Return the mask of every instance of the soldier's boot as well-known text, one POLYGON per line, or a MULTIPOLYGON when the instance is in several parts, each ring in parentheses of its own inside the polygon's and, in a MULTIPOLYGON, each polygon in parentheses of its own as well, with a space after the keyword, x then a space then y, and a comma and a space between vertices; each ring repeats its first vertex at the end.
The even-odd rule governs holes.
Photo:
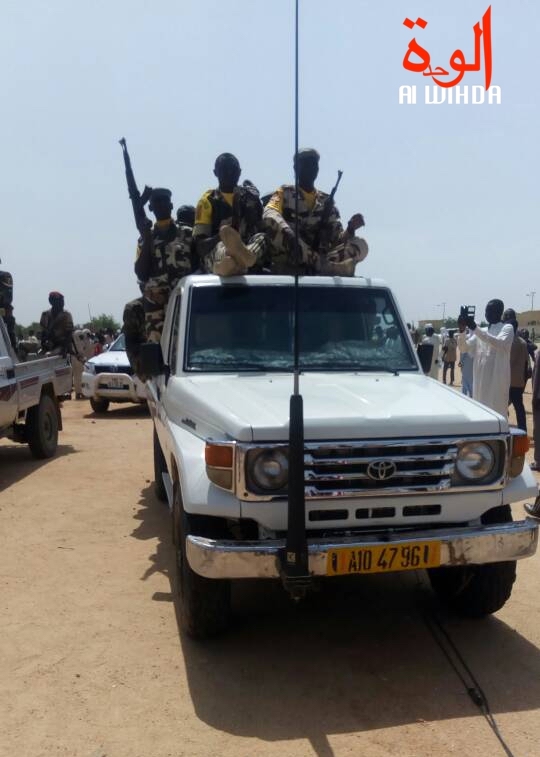
POLYGON ((356 265, 356 261, 351 258, 341 261, 327 261, 321 265, 321 275, 338 276, 345 276, 350 277, 354 275, 356 265))
POLYGON ((234 259, 238 265, 245 268, 249 268, 254 265, 257 259, 256 253, 244 244, 237 230, 229 225, 223 225, 219 232, 220 238, 224 244, 230 257, 234 259))
POLYGON ((228 255, 227 255, 213 264, 213 273, 223 277, 227 277, 237 275, 241 275, 245 273, 245 266, 239 265, 235 259, 228 255))

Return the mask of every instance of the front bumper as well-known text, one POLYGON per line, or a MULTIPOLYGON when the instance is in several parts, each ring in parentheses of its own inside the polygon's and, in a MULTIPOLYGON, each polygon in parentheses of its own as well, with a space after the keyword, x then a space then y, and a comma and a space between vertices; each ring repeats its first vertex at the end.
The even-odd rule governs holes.
MULTIPOLYGON (((403 532, 399 534, 367 534, 365 538, 347 537, 328 539, 309 539, 309 571, 312 576, 325 576, 328 550, 341 547, 362 548, 383 545, 390 546, 414 542, 439 541, 441 545, 441 566, 456 566, 516 560, 532 556, 536 551, 538 539, 538 523, 528 517, 525 521, 472 528, 465 527, 403 532)), ((199 575, 214 579, 276 578, 281 574, 277 552, 285 546, 284 540, 253 541, 249 542, 214 540, 188 534, 186 541, 187 558, 191 568, 199 575)))
POLYGON ((82 378, 82 392, 85 397, 97 399, 106 399, 112 402, 132 402, 137 403, 146 400, 146 387, 137 377, 133 377, 127 374, 119 373, 104 373, 92 374, 83 373, 82 378))

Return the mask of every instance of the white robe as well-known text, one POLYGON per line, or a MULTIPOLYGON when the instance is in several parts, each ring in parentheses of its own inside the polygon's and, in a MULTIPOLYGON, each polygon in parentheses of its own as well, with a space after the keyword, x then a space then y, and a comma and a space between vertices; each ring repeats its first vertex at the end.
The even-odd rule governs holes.
POLYGON ((424 336, 422 340, 422 344, 429 344, 433 345, 433 349, 432 360, 430 370, 428 375, 435 379, 439 379, 439 374, 441 339, 439 335, 434 333, 432 336, 424 336))
POLYGON ((474 357, 473 370, 473 398, 506 417, 508 408, 510 383, 510 355, 514 334, 513 325, 500 323, 490 325, 487 329, 476 328, 472 335, 467 341, 470 353, 474 357))

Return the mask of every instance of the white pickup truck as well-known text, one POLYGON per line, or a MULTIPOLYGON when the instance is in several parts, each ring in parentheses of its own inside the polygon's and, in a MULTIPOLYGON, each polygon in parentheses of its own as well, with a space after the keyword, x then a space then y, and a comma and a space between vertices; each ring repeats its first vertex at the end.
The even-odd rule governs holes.
POLYGON ((63 428, 58 397, 71 392, 72 378, 71 366, 68 359, 59 356, 42 358, 27 362, 19 363, 10 343, 4 320, 0 316, 0 437, 6 437, 15 441, 28 444, 35 458, 48 458, 53 456, 57 450, 58 432, 63 428))
MULTIPOLYGON (((532 518, 513 522, 510 504, 537 495, 537 484, 524 459, 529 439, 495 412, 425 375, 391 290, 381 281, 362 278, 300 277, 298 294, 299 384, 304 406, 304 517, 299 521, 306 540, 307 583, 342 576, 426 568, 435 591, 460 614, 479 617, 497 611, 511 595, 517 560, 535 554, 538 528, 532 518)), ((161 345, 144 345, 142 358, 153 419, 156 492, 171 505, 177 564, 177 600, 185 631, 196 638, 224 631, 230 616, 230 580, 250 578, 286 580, 289 537, 289 400, 293 387, 293 277, 268 275, 222 278, 193 275, 180 281, 169 302, 161 345)))

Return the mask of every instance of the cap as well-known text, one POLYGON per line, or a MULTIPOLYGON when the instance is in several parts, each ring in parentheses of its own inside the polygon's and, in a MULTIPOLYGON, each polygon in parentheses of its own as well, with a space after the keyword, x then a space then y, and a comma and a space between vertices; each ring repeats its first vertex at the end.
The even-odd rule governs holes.
POLYGON ((433 329, 433 327, 432 323, 427 323, 424 328, 429 328, 433 329))
POLYGON ((154 188, 151 192, 150 197, 150 201, 158 199, 166 199, 170 201, 172 196, 171 190, 164 188, 154 188))
POLYGON ((64 295, 58 291, 51 291, 49 294, 49 300, 52 299, 59 299, 64 297, 64 295))
POLYGON ((320 155, 318 151, 313 148, 300 148, 297 153, 297 157, 300 159, 305 158, 315 158, 318 162, 320 159, 320 155))
POLYGON ((194 225, 195 213, 195 207, 190 205, 181 205, 177 210, 176 216, 179 223, 183 223, 192 226, 194 225))
POLYGON ((219 154, 215 161, 214 167, 215 171, 221 163, 226 162, 234 163, 238 166, 240 165, 237 157, 234 154, 227 152, 219 154))

